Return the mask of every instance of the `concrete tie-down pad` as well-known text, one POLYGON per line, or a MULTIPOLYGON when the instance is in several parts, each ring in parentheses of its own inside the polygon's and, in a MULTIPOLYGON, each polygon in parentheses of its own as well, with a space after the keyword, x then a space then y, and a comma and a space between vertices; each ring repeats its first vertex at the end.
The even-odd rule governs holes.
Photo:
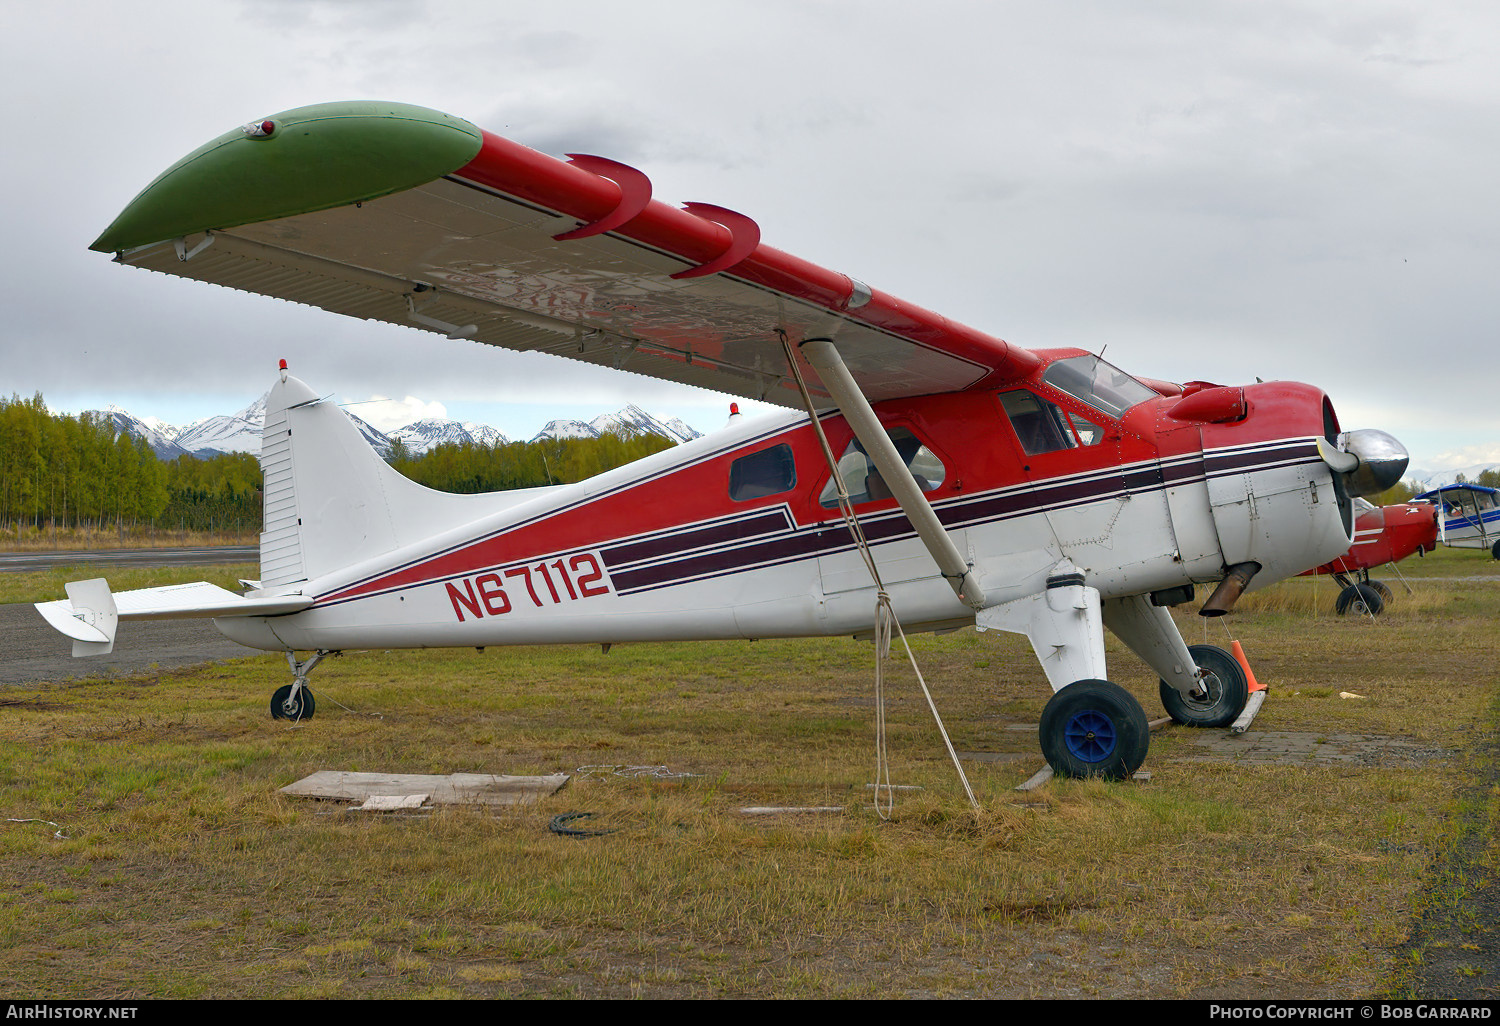
POLYGON ((445 775, 398 774, 334 771, 320 771, 280 789, 282 793, 298 797, 360 801, 376 797, 426 795, 433 804, 504 805, 525 804, 554 793, 567 783, 570 775, 521 776, 460 773, 445 775))

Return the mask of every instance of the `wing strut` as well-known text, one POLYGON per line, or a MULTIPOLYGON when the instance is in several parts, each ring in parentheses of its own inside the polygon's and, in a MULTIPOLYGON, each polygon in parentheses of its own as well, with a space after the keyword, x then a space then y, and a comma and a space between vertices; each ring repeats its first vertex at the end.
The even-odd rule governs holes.
MULTIPOLYGON (((898 633, 957 773, 972 806, 977 810, 979 806, 949 737, 880 577, 879 570, 839 474, 837 464, 818 419, 816 409, 785 332, 777 329, 789 366, 807 410, 811 426, 819 442, 838 489, 840 509, 870 573, 877 592, 874 640, 876 657, 875 682, 877 718, 876 738, 877 768, 874 801, 875 811, 884 819, 889 819, 894 792, 889 780, 889 769, 886 754, 883 660, 888 657, 894 630, 898 633)), ((850 380, 850 385, 859 402, 869 411, 868 403, 850 380)), ((887 446, 891 442, 876 422, 876 433, 887 446)), ((908 480, 912 480, 898 454, 895 459, 908 480)), ((844 369, 835 349, 832 358, 844 369)))
POLYGON ((943 527, 931 505, 917 484, 831 341, 827 339, 809 339, 800 346, 862 445, 871 458, 921 540, 936 562, 942 574, 961 600, 976 611, 986 606, 985 595, 974 576, 973 571, 943 527))

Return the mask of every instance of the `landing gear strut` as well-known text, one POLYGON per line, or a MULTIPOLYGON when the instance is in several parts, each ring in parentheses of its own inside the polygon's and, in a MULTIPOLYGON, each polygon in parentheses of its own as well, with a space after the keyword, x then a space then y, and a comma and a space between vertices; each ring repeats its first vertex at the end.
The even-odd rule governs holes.
POLYGON ((312 718, 315 713, 316 705, 314 697, 307 685, 307 678, 311 671, 325 656, 338 653, 320 649, 308 660, 298 661, 293 651, 286 651, 285 656, 295 678, 293 684, 285 685, 275 691, 270 702, 270 712, 273 718, 300 721, 312 718))

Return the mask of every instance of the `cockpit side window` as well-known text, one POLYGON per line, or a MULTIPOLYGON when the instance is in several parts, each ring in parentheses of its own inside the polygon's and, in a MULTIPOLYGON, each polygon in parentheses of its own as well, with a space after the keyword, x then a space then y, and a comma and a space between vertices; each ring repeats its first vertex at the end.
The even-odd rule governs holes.
MULTIPOLYGON (((837 472, 853 505, 890 498, 894 495, 858 439, 852 439, 837 463, 837 472)), ((927 493, 941 486, 946 476, 946 468, 934 453, 910 430, 899 427, 887 430, 887 434, 920 489, 927 493)), ((819 503, 826 508, 838 507, 837 483, 831 478, 820 494, 819 503)))
POLYGON ((1015 390, 1001 393, 999 397, 1025 453, 1032 455, 1098 444, 1104 437, 1103 429, 1077 414, 1069 412, 1027 390, 1015 390))
POLYGON ((1084 402, 1108 416, 1117 418, 1130 408, 1157 395, 1155 391, 1129 375, 1091 354, 1056 360, 1041 375, 1044 382, 1084 402))

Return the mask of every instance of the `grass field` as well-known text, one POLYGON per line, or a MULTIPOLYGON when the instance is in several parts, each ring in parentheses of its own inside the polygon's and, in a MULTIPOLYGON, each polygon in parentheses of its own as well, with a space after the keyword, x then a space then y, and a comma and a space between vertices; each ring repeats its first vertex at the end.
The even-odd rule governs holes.
MULTIPOLYGON (((1048 691, 1024 638, 970 632, 916 639, 919 660, 957 749, 982 807, 971 810, 908 669, 887 663, 887 722, 893 782, 905 785, 887 822, 870 807, 875 767, 871 645, 846 639, 508 650, 350 653, 316 670, 317 718, 295 727, 267 717, 269 692, 288 678, 283 660, 271 655, 185 672, 11 689, 0 695, 0 771, 8 820, 0 836, 0 987, 10 997, 1113 997, 1334 997, 1398 992, 1423 953, 1412 926, 1431 904, 1451 901, 1475 880, 1433 879, 1432 868, 1458 841, 1475 742, 1493 732, 1500 566, 1477 553, 1447 551, 1402 565, 1412 584, 1379 620, 1336 617, 1327 579, 1296 580, 1247 596, 1234 616, 1208 623, 1186 609, 1178 619, 1189 642, 1240 640, 1271 695, 1254 729, 1317 739, 1351 735, 1407 740, 1406 756, 1264 764, 1205 757, 1192 732, 1175 726, 1155 734, 1145 783, 1053 781, 1030 793, 1013 790, 1041 765, 1034 730, 1048 691), (278 789, 318 769, 419 773, 574 773, 565 789, 533 806, 501 811, 451 807, 415 814, 371 814, 282 795, 278 789), (569 838, 548 830, 554 815, 592 812, 577 824, 612 834, 569 838), (842 812, 744 816, 749 806, 842 806, 842 812), (671 776, 622 775, 593 767, 663 766, 671 776)), ((1155 678, 1111 641, 1111 675, 1159 716, 1155 678)))

